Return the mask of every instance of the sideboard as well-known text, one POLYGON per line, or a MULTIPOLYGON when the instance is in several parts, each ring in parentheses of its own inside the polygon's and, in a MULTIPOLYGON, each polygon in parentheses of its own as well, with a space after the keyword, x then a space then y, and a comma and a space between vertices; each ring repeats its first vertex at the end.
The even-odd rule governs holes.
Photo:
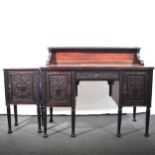
POLYGON ((47 107, 50 107, 50 120, 53 121, 53 107, 71 107, 71 136, 76 137, 75 129, 76 107, 76 98, 78 95, 78 85, 80 81, 107 81, 109 86, 109 95, 115 100, 118 107, 117 132, 117 136, 121 137, 121 128, 122 108, 128 106, 133 106, 133 121, 136 121, 136 106, 142 106, 146 107, 145 137, 149 137, 149 128, 150 114, 152 91, 153 67, 145 67, 143 61, 140 60, 139 56, 140 48, 49 48, 49 59, 46 66, 35 69, 4 69, 5 88, 7 111, 9 133, 12 133, 11 125, 10 104, 14 104, 15 114, 15 125, 17 125, 17 104, 33 104, 37 105, 38 117, 38 132, 41 133, 41 124, 43 124, 44 137, 48 137, 47 130, 47 107))
POLYGON ((17 109, 17 105, 35 105, 37 106, 38 126, 38 133, 40 133, 42 132, 41 127, 41 114, 40 95, 40 84, 39 86, 40 80, 40 73, 38 69, 30 69, 26 68, 28 69, 4 69, 4 73, 5 89, 6 104, 7 108, 8 126, 8 133, 12 133, 11 120, 11 110, 10 105, 12 105, 14 106, 15 126, 18 126, 18 120, 17 109))

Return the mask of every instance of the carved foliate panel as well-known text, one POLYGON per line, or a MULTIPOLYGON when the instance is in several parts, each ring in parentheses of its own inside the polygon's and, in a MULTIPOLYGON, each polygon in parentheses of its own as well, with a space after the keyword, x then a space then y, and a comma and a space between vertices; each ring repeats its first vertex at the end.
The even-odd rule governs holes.
POLYGON ((58 106, 61 105, 66 105, 66 106, 71 104, 71 74, 68 72, 59 72, 61 73, 53 72, 48 72, 47 75, 46 79, 47 85, 45 86, 47 86, 46 90, 47 94, 47 104, 58 106))
POLYGON ((138 73, 132 72, 127 72, 124 76, 123 90, 124 102, 127 104, 137 103, 137 105, 144 105, 146 104, 146 100, 148 89, 148 74, 145 72, 136 72, 138 73))
POLYGON ((8 77, 9 75, 8 88, 9 96, 11 103, 32 103, 34 102, 35 94, 35 88, 34 90, 35 81, 33 71, 10 71, 8 77))

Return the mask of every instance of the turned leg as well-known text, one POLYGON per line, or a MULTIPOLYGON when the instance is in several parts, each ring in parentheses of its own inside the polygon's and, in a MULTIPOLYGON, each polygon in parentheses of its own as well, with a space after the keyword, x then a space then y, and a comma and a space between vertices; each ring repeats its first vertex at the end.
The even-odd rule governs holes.
POLYGON ((145 136, 148 137, 149 137, 149 129, 150 115, 150 107, 147 107, 146 112, 146 121, 145 132, 145 136))
POLYGON ((39 105, 37 105, 37 110, 38 124, 38 133, 42 133, 41 124, 41 106, 39 105))
POLYGON ((109 96, 113 95, 112 94, 112 86, 114 82, 113 80, 108 80, 109 90, 109 96))
POLYGON ((12 133, 11 124, 11 114, 10 105, 7 105, 7 111, 8 125, 8 132, 9 134, 12 133))
POLYGON ((18 118, 17 109, 17 105, 14 105, 14 110, 15 122, 15 126, 18 126, 18 118))
POLYGON ((78 86, 80 81, 77 81, 76 84, 75 91, 75 95, 78 96, 78 86))
POLYGON ((121 137, 121 131, 120 133, 121 127, 121 123, 122 111, 122 107, 119 107, 118 110, 118 120, 117 133, 117 137, 121 137))
POLYGON ((50 107, 50 120, 48 121, 53 122, 53 107, 50 107))
POLYGON ((133 121, 136 121, 136 106, 134 106, 133 109, 133 121))
POLYGON ((44 125, 43 122, 44 121, 43 118, 43 108, 41 108, 41 121, 42 127, 44 125))
POLYGON ((73 107, 71 108, 72 112, 71 121, 71 126, 72 130, 71 137, 76 137, 75 130, 75 107, 73 107))
POLYGON ((47 111, 46 107, 43 107, 43 111, 42 109, 43 115, 43 121, 44 133, 43 137, 45 138, 48 137, 47 130, 47 111))

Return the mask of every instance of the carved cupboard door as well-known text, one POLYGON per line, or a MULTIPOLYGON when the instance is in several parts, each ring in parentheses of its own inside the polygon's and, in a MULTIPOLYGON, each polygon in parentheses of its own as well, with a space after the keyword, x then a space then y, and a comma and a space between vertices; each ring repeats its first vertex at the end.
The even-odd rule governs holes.
POLYGON ((71 81, 71 72, 57 72, 49 71, 47 72, 46 73, 46 86, 45 90, 46 94, 46 104, 50 106, 71 106, 71 97, 72 99, 71 93, 72 95, 71 88, 72 88, 71 81))
POLYGON ((145 106, 147 103, 148 85, 148 76, 147 72, 140 71, 136 72, 133 71, 123 72, 123 85, 122 89, 123 97, 123 105, 128 106, 136 105, 145 106))
POLYGON ((5 83, 6 93, 7 103, 14 104, 32 104, 36 103, 37 99, 39 96, 38 92, 39 90, 39 83, 37 73, 38 75, 38 71, 30 70, 22 70, 18 69, 20 70, 13 70, 5 71, 5 83))

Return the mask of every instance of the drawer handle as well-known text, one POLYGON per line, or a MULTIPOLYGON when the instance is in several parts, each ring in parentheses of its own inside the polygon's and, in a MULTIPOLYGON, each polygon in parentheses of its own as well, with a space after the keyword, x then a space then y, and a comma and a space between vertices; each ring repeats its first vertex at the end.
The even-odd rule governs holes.
POLYGON ((100 74, 96 74, 95 77, 97 79, 101 78, 100 77, 100 74))

